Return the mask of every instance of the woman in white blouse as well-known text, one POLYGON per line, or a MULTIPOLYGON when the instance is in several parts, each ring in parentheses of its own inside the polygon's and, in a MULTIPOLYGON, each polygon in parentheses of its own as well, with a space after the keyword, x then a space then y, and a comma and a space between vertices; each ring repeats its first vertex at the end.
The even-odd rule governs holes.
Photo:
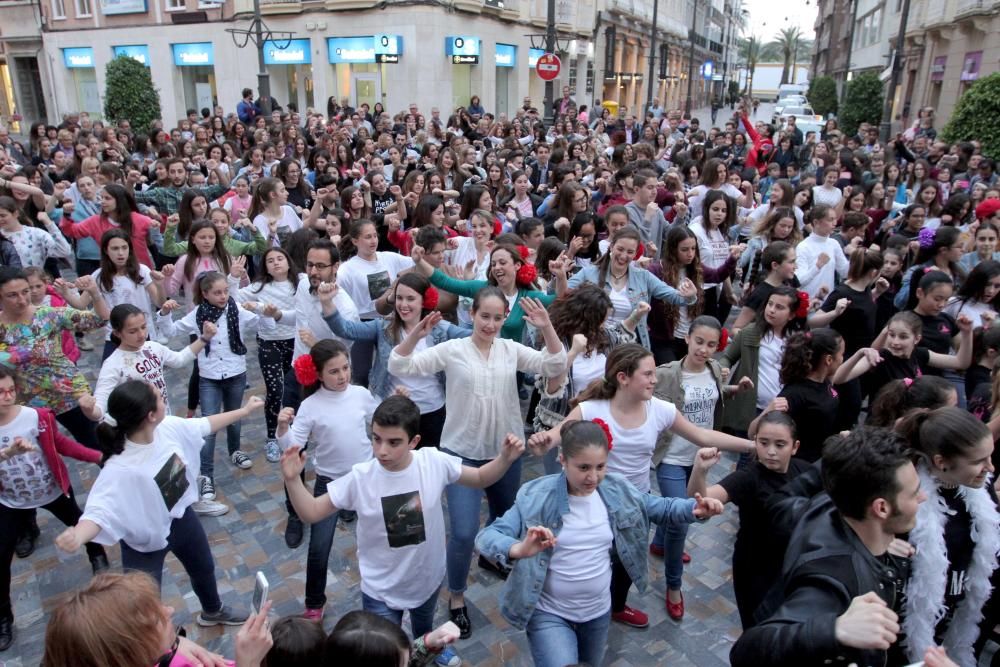
MULTIPOLYGON (((464 464, 479 467, 498 456, 504 438, 511 433, 519 437, 524 429, 514 374, 520 371, 554 377, 563 373, 566 362, 566 352, 550 321, 545 306, 528 296, 520 299, 527 321, 540 331, 546 348, 540 352, 498 335, 507 317, 508 301, 498 287, 488 286, 478 292, 472 303, 473 330, 472 337, 447 341, 414 354, 414 349, 442 318, 439 312, 433 312, 423 319, 392 352, 388 370, 396 376, 425 375, 445 371, 447 415, 441 440, 441 449, 462 458, 464 464)), ((480 507, 483 491, 451 484, 446 491, 451 531, 447 549, 448 586, 451 593, 451 618, 467 638, 471 632, 464 597, 475 537, 480 527, 480 507)), ((521 465, 518 460, 498 482, 485 489, 492 521, 506 512, 513 504, 520 482, 521 465)), ((480 567, 492 567, 481 558, 480 567)))

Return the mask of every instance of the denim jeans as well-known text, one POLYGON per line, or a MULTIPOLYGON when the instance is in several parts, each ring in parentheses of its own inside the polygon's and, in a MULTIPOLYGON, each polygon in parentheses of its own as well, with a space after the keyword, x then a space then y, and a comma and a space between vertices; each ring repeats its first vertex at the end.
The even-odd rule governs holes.
MULTIPOLYGON (((683 567, 682 559, 686 537, 688 530, 688 524, 670 526, 665 529, 659 525, 655 532, 653 543, 664 548, 664 558, 667 587, 672 590, 681 590, 683 567)), ((693 467, 664 463, 660 463, 656 470, 661 496, 665 497, 688 498, 687 485, 693 467)))
POLYGON ((206 535, 199 518, 189 506, 183 516, 172 520, 166 548, 152 552, 140 552, 133 549, 122 540, 121 545, 122 566, 124 571, 135 570, 147 573, 156 580, 158 587, 162 585, 162 576, 164 561, 168 551, 173 552, 184 568, 191 581, 191 587, 199 599, 203 611, 210 613, 218 612, 223 606, 218 592, 214 562, 206 535))
MULTIPOLYGON (((244 373, 225 379, 217 380, 200 377, 199 392, 203 416, 209 416, 237 409, 241 407, 247 383, 246 374, 244 373)), ((214 454, 217 434, 213 433, 205 437, 201 455, 201 475, 214 479, 214 454)), ((228 451, 230 455, 240 448, 241 422, 237 421, 226 428, 228 451)))
MULTIPOLYGON (((325 593, 329 558, 338 518, 338 513, 334 512, 329 516, 311 525, 307 560, 305 598, 305 605, 307 609, 321 609, 325 606, 327 599, 325 593)), ((314 497, 318 497, 326 493, 327 486, 333 479, 317 474, 315 480, 313 492, 314 497)))
MULTIPOLYGON (((448 485, 445 490, 450 524, 450 538, 447 544, 447 569, 449 590, 453 593, 464 593, 467 587, 467 581, 476 536, 480 528, 480 510, 482 498, 485 492, 489 509, 489 524, 501 516, 513 505, 520 483, 522 463, 519 458, 498 481, 485 489, 476 489, 456 484, 448 485)), ((461 457, 463 465, 479 468, 490 462, 485 460, 472 460, 461 457)), ((452 451, 442 450, 449 454, 455 455, 452 451)))
POLYGON ((602 663, 607 644, 607 638, 610 622, 610 612, 588 621, 580 623, 569 621, 553 614, 536 609, 525 627, 535 667, 560 667, 581 663, 599 667, 602 663))
MULTIPOLYGON (((440 588, 437 588, 427 600, 415 609, 410 609, 411 629, 413 637, 421 637, 432 630, 434 626, 433 621, 436 609, 440 588)), ((362 592, 363 610, 373 613, 390 621, 397 625, 401 625, 404 611, 390 608, 385 602, 373 598, 362 592)))

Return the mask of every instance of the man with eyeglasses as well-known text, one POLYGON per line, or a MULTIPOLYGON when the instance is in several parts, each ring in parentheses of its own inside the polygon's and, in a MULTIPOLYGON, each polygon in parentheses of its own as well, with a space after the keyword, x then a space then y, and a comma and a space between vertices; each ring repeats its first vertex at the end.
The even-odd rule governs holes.
MULTIPOLYGON (((295 319, 296 333, 294 347, 294 359, 309 352, 310 348, 318 341, 329 339, 341 340, 350 349, 352 341, 340 338, 334 334, 324 319, 318 293, 320 285, 324 283, 335 283, 337 271, 340 265, 340 253, 330 239, 316 239, 310 243, 307 250, 305 267, 306 273, 297 286, 295 297, 295 319)), ((290 515, 285 530, 285 542, 290 549, 301 545, 304 535, 304 525, 291 506, 286 494, 286 507, 290 515)), ((290 407, 297 411, 302 399, 300 386, 292 368, 285 376, 282 399, 282 408, 290 407)), ((334 303, 341 316, 355 322, 360 321, 359 312, 346 290, 338 290, 334 298, 334 303)))

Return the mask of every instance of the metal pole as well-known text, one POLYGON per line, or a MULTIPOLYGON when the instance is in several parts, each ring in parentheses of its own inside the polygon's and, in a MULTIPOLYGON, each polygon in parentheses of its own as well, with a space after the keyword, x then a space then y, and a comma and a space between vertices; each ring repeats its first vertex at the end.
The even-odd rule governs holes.
POLYGON ((654 0, 652 22, 652 27, 649 51, 649 64, 647 82, 648 83, 646 101, 646 108, 639 117, 645 119, 645 114, 652 105, 654 81, 656 82, 654 67, 655 62, 658 9, 659 0, 654 0))
POLYGON ((756 63, 753 62, 754 58, 755 36, 752 33, 748 47, 748 59, 747 68, 748 72, 747 93, 749 98, 753 99, 753 82, 756 63))
POLYGON ((688 79, 685 106, 685 113, 690 115, 692 107, 692 90, 694 75, 695 42, 696 30, 697 2, 693 0, 692 5, 692 22, 689 37, 690 46, 689 53, 688 79))
MULTIPOLYGON (((555 12, 555 0, 547 0, 547 9, 546 42, 545 49, 547 53, 555 53, 556 47, 555 12)), ((554 93, 554 81, 550 80, 545 82, 545 109, 547 112, 547 116, 546 120, 549 124, 553 124, 556 116, 554 93)))
POLYGON ((902 53, 911 0, 903 0, 900 22, 900 26, 896 42, 896 46, 892 63, 892 71, 888 90, 886 94, 880 128, 880 135, 883 145, 889 140, 892 122, 893 99, 901 77, 902 63, 902 53))
POLYGON ((260 0, 254 0, 254 25, 256 36, 255 44, 256 44, 258 60, 258 87, 259 101, 264 100, 260 104, 263 115, 270 115, 271 111, 272 101, 270 90, 270 76, 266 69, 264 51, 264 38, 262 30, 262 19, 260 11, 260 0))
POLYGON ((851 58, 853 50, 853 44, 854 32, 856 24, 859 0, 854 0, 853 5, 850 30, 849 33, 849 43, 846 55, 846 61, 844 77, 844 83, 841 90, 840 102, 841 106, 845 102, 847 84, 851 69, 851 58))

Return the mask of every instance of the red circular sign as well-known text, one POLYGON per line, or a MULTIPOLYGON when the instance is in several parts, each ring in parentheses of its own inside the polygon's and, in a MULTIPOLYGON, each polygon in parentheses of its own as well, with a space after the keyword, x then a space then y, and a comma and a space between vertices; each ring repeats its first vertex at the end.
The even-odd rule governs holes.
POLYGON ((539 77, 546 81, 550 81, 556 79, 560 73, 561 69, 561 62, 558 56, 552 53, 547 53, 539 57, 536 66, 536 70, 539 77))

